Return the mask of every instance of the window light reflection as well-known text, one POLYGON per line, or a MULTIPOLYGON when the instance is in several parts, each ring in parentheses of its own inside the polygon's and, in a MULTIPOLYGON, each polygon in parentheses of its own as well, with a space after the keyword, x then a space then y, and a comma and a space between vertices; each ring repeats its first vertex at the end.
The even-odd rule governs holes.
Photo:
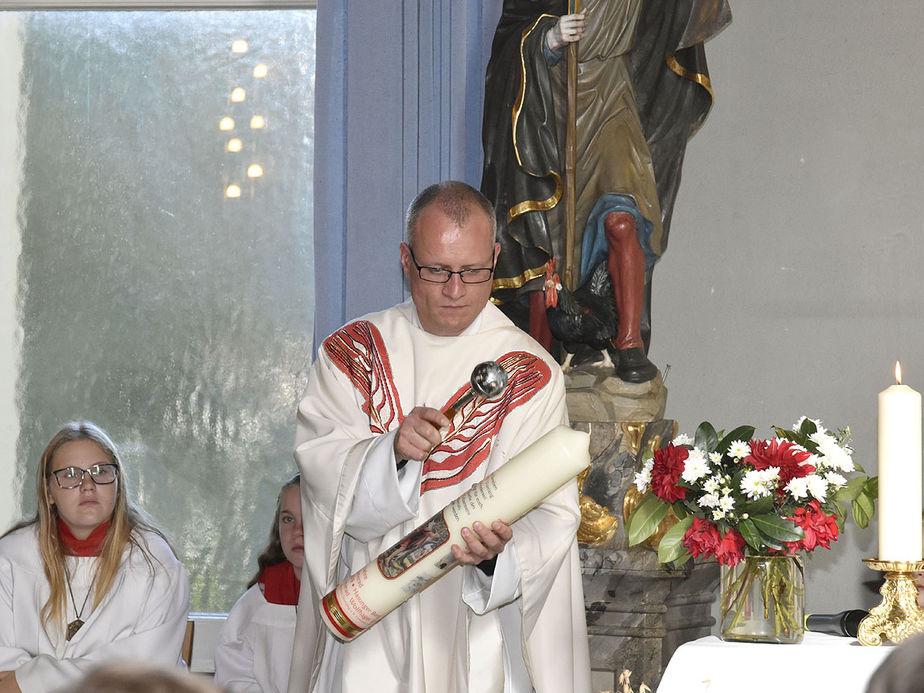
POLYGON ((262 176, 264 172, 262 167, 258 164, 252 164, 247 168, 247 173, 248 177, 253 178, 257 178, 262 176))
POLYGON ((232 90, 231 95, 231 101, 237 103, 244 102, 246 98, 246 91, 241 87, 237 87, 232 90))
POLYGON ((240 39, 233 41, 231 49, 233 53, 246 53, 248 50, 248 41, 240 39))
POLYGON ((267 65, 260 63, 255 66, 253 70, 253 76, 256 78, 262 78, 266 77, 268 70, 267 65))
POLYGON ((239 198, 241 195, 241 189, 237 184, 228 185, 225 191, 225 196, 228 198, 239 198))
POLYGON ((264 116, 256 115, 251 118, 250 123, 251 129, 263 129, 265 125, 265 121, 263 117, 264 116))
POLYGON ((221 131, 229 131, 234 129, 235 125, 235 121, 230 117, 225 116, 221 119, 219 123, 219 127, 221 131))
POLYGON ((227 151, 235 153, 241 151, 242 147, 242 141, 237 138, 231 138, 227 143, 226 147, 227 151))

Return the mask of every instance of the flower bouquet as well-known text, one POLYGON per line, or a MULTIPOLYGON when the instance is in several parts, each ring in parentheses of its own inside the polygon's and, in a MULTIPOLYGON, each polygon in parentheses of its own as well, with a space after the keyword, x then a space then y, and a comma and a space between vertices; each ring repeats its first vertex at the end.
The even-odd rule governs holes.
POLYGON ((715 557, 722 567, 721 624, 723 638, 798 642, 802 635, 802 568, 799 556, 836 541, 845 524, 849 505, 856 526, 866 527, 874 514, 877 478, 867 476, 852 458, 849 428, 830 433, 819 421, 802 417, 790 430, 774 427, 775 436, 765 440, 753 439, 755 427, 743 425, 726 434, 704 421, 691 439, 683 434, 646 457, 642 470, 635 475, 635 487, 644 496, 628 517, 626 529, 630 545, 637 545, 662 531, 666 520, 675 522, 657 541, 658 561, 678 567, 693 557, 715 557), (772 630, 764 637, 735 636, 736 630, 750 618, 762 618, 772 630))

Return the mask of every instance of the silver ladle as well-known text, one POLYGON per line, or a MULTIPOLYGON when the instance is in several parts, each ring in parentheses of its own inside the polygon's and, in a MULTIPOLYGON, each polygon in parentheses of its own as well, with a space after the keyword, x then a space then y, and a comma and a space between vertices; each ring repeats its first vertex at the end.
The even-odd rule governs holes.
MULTIPOLYGON (((476 396, 491 400, 501 394, 508 384, 508 375, 502 366, 497 361, 486 361, 475 365, 470 378, 471 390, 464 395, 452 405, 443 410, 442 414, 451 420, 456 413, 476 396)), ((401 469, 408 461, 404 459, 397 462, 397 468, 401 469)))
POLYGON ((450 419, 476 396, 486 399, 493 399, 502 393, 508 382, 508 376, 503 367, 497 361, 486 361, 475 365, 470 380, 472 389, 442 413, 450 419))

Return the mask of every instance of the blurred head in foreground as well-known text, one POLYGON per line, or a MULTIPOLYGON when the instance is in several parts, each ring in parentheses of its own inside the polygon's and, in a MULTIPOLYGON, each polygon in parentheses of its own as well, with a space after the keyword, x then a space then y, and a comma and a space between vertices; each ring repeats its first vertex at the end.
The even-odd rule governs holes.
POLYGON ((103 666, 93 671, 77 684, 64 690, 64 693, 220 693, 220 690, 204 679, 179 669, 165 669, 152 667, 142 664, 117 663, 103 666))

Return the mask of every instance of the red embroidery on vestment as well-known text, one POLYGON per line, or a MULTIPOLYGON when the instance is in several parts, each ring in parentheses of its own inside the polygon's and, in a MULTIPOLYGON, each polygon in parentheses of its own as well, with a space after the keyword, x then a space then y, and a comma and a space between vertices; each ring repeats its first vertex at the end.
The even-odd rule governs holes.
MULTIPOLYGON (((514 351, 496 359, 508 373, 508 384, 500 398, 486 402, 476 398, 457 414, 442 443, 433 450, 424 464, 422 475, 421 492, 458 484, 472 474, 489 457, 493 441, 508 414, 528 401, 549 382, 551 375, 549 367, 542 359, 528 352, 514 351)), ((455 401, 469 390, 471 386, 463 386, 447 405, 455 401)))
POLYGON ((363 396, 362 411, 369 416, 370 430, 374 433, 384 433, 391 429, 393 423, 402 421, 404 417, 401 407, 399 395, 394 385, 389 358, 380 333, 376 327, 367 321, 356 321, 345 326, 330 336, 324 343, 324 349, 336 367, 346 374, 363 396))
MULTIPOLYGON (((551 375, 550 367, 539 356, 523 351, 512 351, 496 359, 508 373, 508 384, 501 396, 494 400, 486 401, 476 397, 457 413, 442 443, 433 450, 423 466, 421 486, 421 494, 427 491, 459 484, 481 466, 490 456, 493 441, 508 414, 527 402, 549 382, 551 375)), ((359 391, 363 399, 362 409, 369 417, 370 430, 374 433, 384 433, 400 423, 404 417, 385 345, 377 328, 367 321, 356 321, 342 328, 325 340, 324 349, 336 367, 345 374, 359 391)), ((442 406, 443 411, 470 390, 470 384, 465 384, 442 406)))

